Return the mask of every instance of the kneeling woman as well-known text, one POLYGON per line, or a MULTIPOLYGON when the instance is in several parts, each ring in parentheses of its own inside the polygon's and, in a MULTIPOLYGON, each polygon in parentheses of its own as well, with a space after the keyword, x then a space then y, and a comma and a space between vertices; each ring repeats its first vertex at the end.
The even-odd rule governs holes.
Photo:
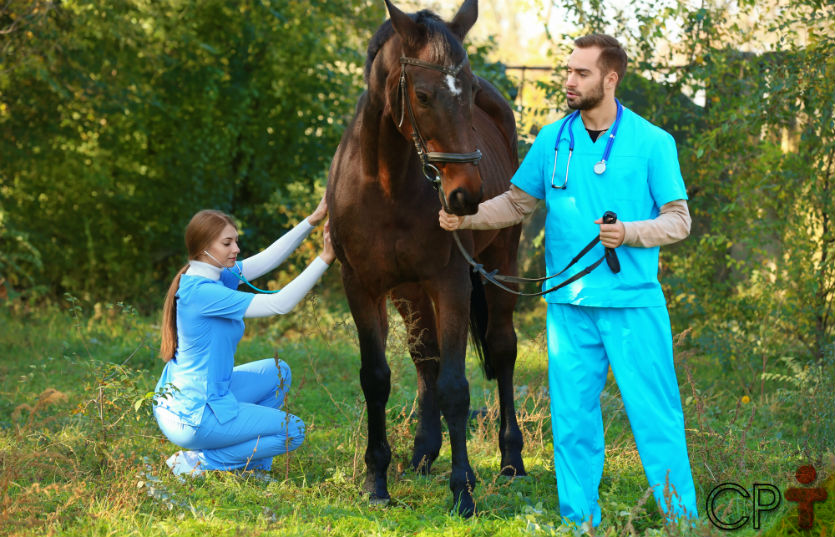
POLYGON ((243 279, 254 279, 274 269, 291 254, 324 217, 327 210, 324 200, 311 215, 261 253, 238 262, 237 228, 230 217, 220 211, 206 210, 196 213, 186 228, 185 237, 189 261, 174 278, 166 297, 163 312, 161 355, 166 364, 155 391, 166 394, 157 398, 154 414, 161 430, 169 440, 189 451, 178 451, 166 461, 175 474, 198 474, 205 470, 270 469, 273 457, 297 449, 304 441, 304 423, 297 417, 280 410, 290 385, 290 368, 282 361, 271 358, 234 367, 234 353, 244 331, 243 318, 289 313, 320 278, 334 258, 327 225, 324 234, 324 246, 318 257, 296 278, 279 292, 272 294, 254 294, 236 290, 243 279))

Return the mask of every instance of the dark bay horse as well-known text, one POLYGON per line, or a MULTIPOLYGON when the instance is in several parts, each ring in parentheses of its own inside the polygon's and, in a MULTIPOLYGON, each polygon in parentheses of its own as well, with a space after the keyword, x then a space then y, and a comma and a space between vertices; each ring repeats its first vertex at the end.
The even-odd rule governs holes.
MULTIPOLYGON (((466 432, 469 409, 469 386, 464 372, 469 320, 481 353, 487 378, 497 380, 501 419, 499 437, 502 475, 526 475, 521 456, 523 441, 516 419, 513 396, 513 374, 516 357, 516 337, 513 325, 514 296, 492 287, 484 287, 455 246, 451 234, 438 227, 439 195, 427 178, 438 172, 448 210, 459 215, 476 213, 479 201, 505 192, 517 164, 515 121, 511 109, 493 86, 472 73, 462 40, 477 19, 477 0, 466 0, 451 22, 446 23, 429 10, 407 15, 385 0, 390 16, 370 41, 364 73, 367 89, 359 100, 354 117, 343 136, 331 165, 327 194, 332 240, 342 267, 342 280, 358 333, 361 356, 360 382, 366 399, 368 418, 367 470, 364 488, 373 502, 388 502, 387 471, 392 456, 386 434, 385 409, 390 391, 390 372, 385 353, 388 326, 385 302, 390 298, 407 323, 411 355, 418 372, 418 420, 411 465, 416 471, 428 473, 441 448, 441 413, 447 422, 452 454, 450 486, 458 513, 470 517, 475 509, 472 493, 477 483, 467 455, 466 432)), ((515 274, 520 225, 498 231, 461 232, 462 243, 481 263, 504 274, 515 274)))

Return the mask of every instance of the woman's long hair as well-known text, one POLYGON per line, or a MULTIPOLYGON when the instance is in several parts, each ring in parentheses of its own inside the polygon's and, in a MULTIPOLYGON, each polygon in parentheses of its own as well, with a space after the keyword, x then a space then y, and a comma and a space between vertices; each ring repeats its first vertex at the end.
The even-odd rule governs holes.
MULTIPOLYGON (((211 244, 221 233, 228 224, 236 227, 234 222, 230 216, 220 211, 214 210, 201 210, 193 216, 186 228, 185 239, 189 260, 196 260, 211 244)), ((178 271, 173 279, 165 298, 162 321, 160 355, 163 361, 167 362, 173 358, 177 348, 176 297, 180 282, 180 277, 189 267, 188 263, 178 271)))

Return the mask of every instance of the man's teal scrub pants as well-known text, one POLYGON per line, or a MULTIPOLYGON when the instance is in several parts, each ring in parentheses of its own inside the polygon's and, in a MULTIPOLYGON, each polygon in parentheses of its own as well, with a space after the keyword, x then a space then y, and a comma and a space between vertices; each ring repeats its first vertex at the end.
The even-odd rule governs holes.
POLYGON ((549 379, 555 466, 561 516, 578 524, 591 520, 594 526, 599 525, 601 517, 598 490, 604 467, 604 432, 600 404, 600 399, 610 364, 621 394, 645 472, 659 506, 671 514, 664 496, 667 482, 672 493, 672 516, 697 517, 696 497, 687 450, 682 409, 673 360, 671 329, 667 307, 603 308, 550 303, 547 312, 547 333, 549 360, 549 379))

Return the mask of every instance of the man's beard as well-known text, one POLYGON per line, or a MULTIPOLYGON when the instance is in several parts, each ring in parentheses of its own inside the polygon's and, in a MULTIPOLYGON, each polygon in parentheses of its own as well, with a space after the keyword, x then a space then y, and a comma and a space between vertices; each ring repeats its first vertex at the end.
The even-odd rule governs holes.
POLYGON ((603 85, 603 80, 601 79, 600 84, 588 94, 584 96, 580 96, 572 103, 571 101, 567 102, 569 108, 575 110, 587 110, 595 108, 602 101, 604 96, 603 85))

